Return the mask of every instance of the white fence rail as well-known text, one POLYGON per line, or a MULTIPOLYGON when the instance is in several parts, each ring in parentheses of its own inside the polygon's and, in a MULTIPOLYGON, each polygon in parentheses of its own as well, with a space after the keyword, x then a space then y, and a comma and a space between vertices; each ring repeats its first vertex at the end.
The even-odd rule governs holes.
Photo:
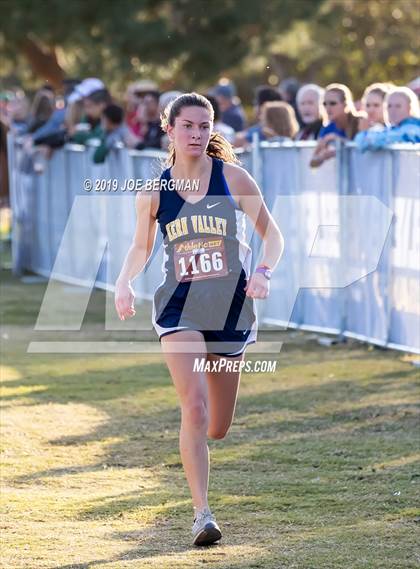
MULTIPOLYGON (((420 158, 419 145, 400 145, 378 152, 362 154, 351 144, 339 147, 336 157, 317 169, 310 169, 309 162, 315 143, 261 144, 240 156, 244 166, 258 181, 266 202, 285 236, 285 253, 273 277, 271 293, 266 301, 258 303, 259 321, 269 326, 287 326, 348 336, 384 346, 420 353, 420 209, 419 188, 420 158)), ((71 283, 112 289, 133 235, 135 222, 134 193, 110 192, 87 192, 84 188, 84 180, 117 180, 120 187, 126 179, 148 179, 160 175, 166 154, 158 151, 113 150, 104 165, 94 165, 91 158, 92 149, 71 144, 55 152, 43 174, 24 174, 19 168, 21 148, 9 137, 9 159, 13 220, 12 239, 13 271, 18 275, 25 269, 71 283)), ((145 272, 133 282, 138 298, 151 299, 156 287, 162 280, 162 240, 159 232, 152 257, 145 272)), ((260 239, 248 228, 254 263, 259 259, 260 239)))

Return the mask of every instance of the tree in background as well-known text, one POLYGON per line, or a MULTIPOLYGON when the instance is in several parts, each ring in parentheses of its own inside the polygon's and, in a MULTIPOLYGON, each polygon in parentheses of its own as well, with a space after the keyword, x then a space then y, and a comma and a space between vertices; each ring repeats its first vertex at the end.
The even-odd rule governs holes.
POLYGON ((220 75, 228 76, 237 82, 240 93, 249 97, 253 87, 260 83, 276 84, 286 76, 295 76, 304 81, 315 81, 324 84, 334 81, 348 83, 359 95, 368 83, 380 80, 392 80, 403 85, 415 76, 418 68, 418 38, 419 13, 417 0, 266 0, 259 2, 252 0, 46 0, 37 3, 33 0, 0 0, 3 15, 0 36, 0 56, 2 60, 2 78, 10 85, 22 84, 27 89, 47 80, 54 86, 60 86, 64 76, 99 76, 117 93, 123 93, 128 82, 144 78, 157 80, 164 88, 203 89, 215 82, 220 75))
POLYGON ((267 60, 271 62, 271 67, 279 76, 295 75, 307 81, 316 81, 325 85, 332 82, 348 83, 359 97, 367 84, 379 81, 394 81, 398 84, 406 84, 418 74, 419 58, 417 54, 420 46, 418 30, 420 21, 419 1, 413 0, 325 0, 311 19, 295 21, 287 33, 269 39, 269 55, 267 60))

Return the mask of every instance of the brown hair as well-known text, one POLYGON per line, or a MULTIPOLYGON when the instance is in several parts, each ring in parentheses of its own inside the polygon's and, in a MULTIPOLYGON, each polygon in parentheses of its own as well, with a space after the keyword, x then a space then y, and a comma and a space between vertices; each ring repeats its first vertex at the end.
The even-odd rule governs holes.
POLYGON ((292 106, 286 102, 276 101, 265 102, 262 108, 262 119, 264 133, 269 136, 282 136, 292 138, 294 138, 299 130, 299 125, 296 118, 295 112, 292 106))
POLYGON ((341 99, 341 102, 345 103, 345 111, 347 119, 347 125, 345 129, 346 135, 351 141, 359 130, 359 123, 360 119, 366 117, 366 113, 358 113, 355 108, 352 94, 350 90, 346 85, 338 83, 331 83, 326 88, 326 93, 330 92, 334 92, 338 93, 341 99))
POLYGON ((54 102, 52 94, 46 90, 39 90, 35 95, 32 105, 31 109, 31 113, 34 118, 38 120, 46 122, 50 117, 54 110, 54 102))
MULTIPOLYGON (((205 97, 195 92, 191 92, 179 96, 166 106, 161 116, 161 128, 166 132, 169 125, 174 126, 176 117, 180 115, 182 108, 192 106, 197 106, 208 109, 212 123, 214 119, 214 113, 213 108, 209 100, 205 97)), ((212 132, 209 141, 206 151, 208 155, 222 160, 225 162, 236 163, 240 163, 235 154, 232 146, 220 133, 212 132)), ((172 166, 175 162, 175 149, 171 141, 168 148, 169 154, 166 162, 168 166, 172 166)))

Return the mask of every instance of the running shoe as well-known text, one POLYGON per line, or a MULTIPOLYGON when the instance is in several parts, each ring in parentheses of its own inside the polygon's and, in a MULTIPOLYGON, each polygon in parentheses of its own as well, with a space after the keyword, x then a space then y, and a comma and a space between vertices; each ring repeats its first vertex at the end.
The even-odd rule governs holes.
POLYGON ((218 526, 214 516, 208 508, 199 511, 194 520, 192 528, 193 544, 198 546, 207 545, 219 540, 222 536, 219 526, 218 526))

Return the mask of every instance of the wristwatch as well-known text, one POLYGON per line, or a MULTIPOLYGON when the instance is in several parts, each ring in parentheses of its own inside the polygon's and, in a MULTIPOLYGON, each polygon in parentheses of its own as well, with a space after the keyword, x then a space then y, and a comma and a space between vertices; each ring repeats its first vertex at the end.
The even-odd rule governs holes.
POLYGON ((270 280, 272 276, 272 270, 266 265, 259 265, 255 270, 256 273, 262 273, 268 281, 269 280, 270 280))

